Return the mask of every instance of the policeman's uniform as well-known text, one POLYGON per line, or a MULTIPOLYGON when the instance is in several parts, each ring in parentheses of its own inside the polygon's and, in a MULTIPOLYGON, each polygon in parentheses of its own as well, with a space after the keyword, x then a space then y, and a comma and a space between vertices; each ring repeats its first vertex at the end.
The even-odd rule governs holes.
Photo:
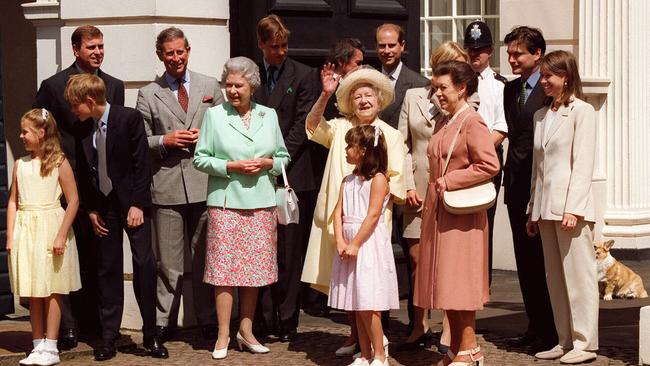
MULTIPOLYGON (((489 66, 479 74, 478 94, 480 101, 478 112, 484 120, 487 126, 491 132, 496 130, 507 134, 508 129, 505 117, 503 92, 507 80, 502 76, 494 72, 489 66)), ((464 36, 464 48, 469 49, 481 48, 488 46, 493 46, 493 42, 490 30, 486 23, 479 21, 474 21, 467 26, 464 36)), ((489 238, 489 278, 491 283, 492 256, 493 246, 493 234, 494 220, 496 205, 488 210, 489 238)), ((503 148, 500 144, 496 149, 501 168, 493 180, 498 195, 501 184, 503 160, 503 148)))

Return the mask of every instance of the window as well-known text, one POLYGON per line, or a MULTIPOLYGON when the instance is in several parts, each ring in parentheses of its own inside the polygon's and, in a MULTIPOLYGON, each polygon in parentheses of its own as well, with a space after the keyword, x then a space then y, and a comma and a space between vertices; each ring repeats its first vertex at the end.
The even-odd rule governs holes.
MULTIPOLYGON (((490 28, 495 45, 499 45, 499 0, 420 0, 421 18, 421 73, 426 76, 431 76, 431 69, 429 61, 431 53, 439 45, 447 41, 455 41, 462 45, 464 32, 467 25, 475 20, 481 20, 487 23, 490 28)), ((491 58, 491 65, 498 73, 499 67, 498 46, 491 58)))

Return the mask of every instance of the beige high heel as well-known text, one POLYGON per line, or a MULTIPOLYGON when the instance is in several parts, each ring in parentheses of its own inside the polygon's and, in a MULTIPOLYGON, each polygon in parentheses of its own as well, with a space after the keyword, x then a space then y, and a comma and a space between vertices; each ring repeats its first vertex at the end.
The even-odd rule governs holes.
POLYGON ((482 355, 478 358, 474 358, 474 355, 480 352, 481 350, 480 346, 475 347, 477 348, 463 351, 459 351, 457 356, 470 356, 471 361, 457 361, 450 364, 447 366, 483 366, 484 362, 484 356, 482 355))

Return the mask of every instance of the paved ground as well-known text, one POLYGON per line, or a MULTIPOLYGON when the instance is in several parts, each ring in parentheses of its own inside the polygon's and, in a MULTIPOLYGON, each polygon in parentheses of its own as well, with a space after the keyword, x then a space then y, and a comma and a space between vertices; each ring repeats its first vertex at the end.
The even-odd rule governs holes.
MULTIPOLYGON (((123 330, 122 345, 116 358, 101 365, 178 365, 189 366, 214 364, 231 365, 271 365, 275 366, 304 365, 348 365, 349 359, 338 359, 332 355, 336 349, 344 340, 348 333, 344 313, 333 313, 332 318, 326 319, 313 317, 303 314, 299 331, 299 339, 289 344, 276 342, 270 338, 266 344, 272 351, 266 355, 254 355, 247 352, 240 352, 231 347, 228 358, 222 361, 215 361, 209 358, 213 343, 201 340, 196 330, 188 329, 178 333, 167 345, 171 355, 168 360, 155 360, 144 356, 144 349, 135 347, 135 343, 141 344, 141 333, 123 330)), ((484 330, 478 339, 489 365, 559 365, 559 361, 537 361, 523 349, 507 348, 504 340, 519 333, 525 328, 526 322, 515 272, 496 271, 493 283, 492 300, 484 310, 478 313, 477 327, 484 330)), ((650 304, 650 299, 638 300, 615 300, 608 302, 601 301, 600 320, 600 343, 599 358, 590 365, 634 365, 638 363, 638 329, 639 307, 650 304)), ((29 323, 27 317, 13 317, 0 321, 0 365, 16 365, 18 360, 25 355, 30 344, 29 323)), ((434 348, 412 352, 391 352, 390 365, 432 365, 441 358, 434 348)), ((62 358, 65 365, 79 365, 100 364, 93 361, 91 344, 81 343, 75 350, 63 352, 62 358)), ((407 317, 405 309, 392 313, 391 328, 388 336, 392 343, 402 342, 407 317)), ((650 261, 628 263, 641 274, 647 287, 650 282, 650 261)), ((434 313, 432 323, 435 329, 440 329, 440 316, 434 313)))

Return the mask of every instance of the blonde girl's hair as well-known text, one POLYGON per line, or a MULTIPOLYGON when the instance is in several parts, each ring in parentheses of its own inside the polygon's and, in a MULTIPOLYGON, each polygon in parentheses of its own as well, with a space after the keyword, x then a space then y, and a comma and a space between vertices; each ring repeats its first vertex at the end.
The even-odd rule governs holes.
POLYGON ((467 53, 460 44, 455 42, 449 41, 441 44, 435 49, 431 55, 430 62, 432 69, 435 69, 438 64, 449 61, 456 61, 459 57, 464 59, 465 62, 469 62, 469 57, 467 53))
POLYGON ((35 131, 42 129, 44 133, 40 148, 40 152, 41 166, 40 173, 42 177, 49 176, 53 170, 61 164, 65 158, 65 156, 61 148, 59 134, 56 122, 51 112, 41 108, 28 110, 21 118, 21 120, 26 120, 30 122, 29 128, 35 131))

